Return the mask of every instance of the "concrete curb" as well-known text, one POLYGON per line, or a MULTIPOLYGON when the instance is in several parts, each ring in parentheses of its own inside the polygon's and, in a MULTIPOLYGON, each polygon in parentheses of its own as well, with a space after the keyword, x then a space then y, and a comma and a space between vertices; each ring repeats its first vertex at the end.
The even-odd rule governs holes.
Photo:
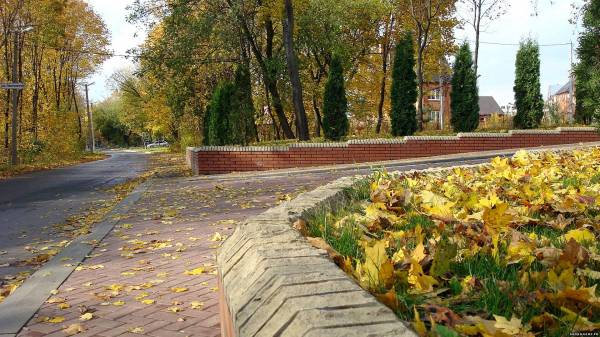
MULTIPOLYGON (((362 288, 331 261, 325 251, 312 247, 302 235, 291 227, 297 219, 307 216, 308 212, 321 205, 326 205, 345 197, 344 189, 353 185, 355 178, 341 178, 334 182, 302 195, 292 201, 271 209, 241 224, 219 250, 217 258, 226 305, 222 306, 229 312, 235 336, 385 336, 416 337, 415 333, 390 310, 362 288)), ((224 331, 224 336, 232 336, 224 331)))
POLYGON ((145 182, 135 188, 133 192, 123 200, 105 217, 103 221, 93 226, 91 233, 75 239, 58 254, 32 275, 12 294, 0 304, 0 336, 14 336, 21 330, 34 315, 48 298, 51 291, 57 289, 70 275, 80 263, 84 261, 95 246, 87 242, 101 242, 112 230, 119 221, 118 215, 126 212, 138 201, 149 186, 151 182, 145 182), (65 258, 69 258, 68 266, 66 265, 65 258))

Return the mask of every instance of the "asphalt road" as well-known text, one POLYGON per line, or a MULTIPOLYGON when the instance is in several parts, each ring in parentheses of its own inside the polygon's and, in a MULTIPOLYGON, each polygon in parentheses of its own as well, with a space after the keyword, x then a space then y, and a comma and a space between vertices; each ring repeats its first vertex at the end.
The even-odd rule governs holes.
POLYGON ((32 256, 24 247, 29 246, 40 246, 61 240, 60 234, 53 230, 52 225, 62 223, 69 217, 82 212, 90 207, 104 203, 112 195, 106 190, 112 186, 140 175, 148 166, 148 155, 137 152, 110 151, 108 159, 53 170, 31 173, 0 181, 0 276, 14 273, 25 269, 6 265, 32 256))

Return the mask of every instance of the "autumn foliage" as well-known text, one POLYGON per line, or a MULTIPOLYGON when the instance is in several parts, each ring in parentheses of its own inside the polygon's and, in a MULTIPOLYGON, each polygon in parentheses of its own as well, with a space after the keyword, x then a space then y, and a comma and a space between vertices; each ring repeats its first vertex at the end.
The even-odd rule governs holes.
POLYGON ((600 299, 597 288, 600 277, 600 246, 597 239, 600 230, 597 219, 600 213, 600 148, 581 151, 532 153, 521 151, 511 158, 496 158, 486 165, 404 174, 376 173, 354 191, 355 199, 362 195, 366 200, 357 200, 344 209, 310 221, 311 234, 322 238, 333 247, 335 260, 364 287, 397 312, 400 317, 413 321, 415 330, 421 335, 458 336, 566 336, 572 331, 597 331, 600 327, 600 299))

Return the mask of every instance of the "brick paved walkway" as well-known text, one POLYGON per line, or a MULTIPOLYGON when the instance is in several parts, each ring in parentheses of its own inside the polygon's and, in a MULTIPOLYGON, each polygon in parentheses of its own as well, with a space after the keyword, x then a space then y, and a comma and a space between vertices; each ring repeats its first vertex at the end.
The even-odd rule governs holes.
POLYGON ((122 218, 116 229, 95 249, 79 271, 74 272, 58 290, 50 302, 45 304, 19 335, 25 337, 50 336, 66 336, 65 328, 79 323, 84 330, 75 336, 138 336, 142 335, 159 337, 176 336, 220 336, 216 272, 214 265, 215 250, 219 242, 214 240, 215 234, 228 235, 237 222, 259 213, 283 200, 337 178, 343 174, 330 172, 326 173, 301 173, 291 176, 234 179, 168 178, 156 179, 131 213, 122 218), (80 321, 80 315, 92 312, 92 320, 80 321), (57 323, 43 322, 56 317, 64 317, 64 321, 57 323), (198 268, 203 268, 204 272, 198 274, 198 268))

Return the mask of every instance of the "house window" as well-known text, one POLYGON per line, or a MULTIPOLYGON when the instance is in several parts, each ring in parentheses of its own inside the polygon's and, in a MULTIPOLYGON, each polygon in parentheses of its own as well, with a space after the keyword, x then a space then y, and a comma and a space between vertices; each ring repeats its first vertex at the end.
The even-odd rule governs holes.
POLYGON ((439 119, 439 111, 430 111, 430 122, 432 122, 437 123, 439 119))
POLYGON ((441 88, 437 88, 432 90, 431 90, 428 95, 428 100, 440 101, 441 99, 441 88))

